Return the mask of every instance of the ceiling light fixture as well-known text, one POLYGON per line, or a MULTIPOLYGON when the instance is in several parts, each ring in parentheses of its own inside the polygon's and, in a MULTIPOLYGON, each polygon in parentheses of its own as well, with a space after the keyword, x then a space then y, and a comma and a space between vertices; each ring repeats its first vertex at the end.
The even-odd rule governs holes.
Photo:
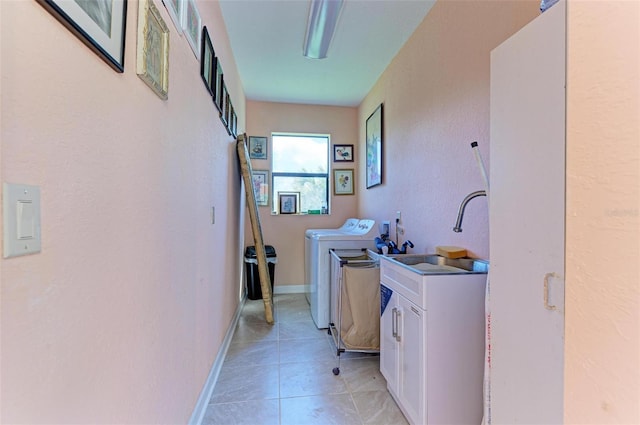
POLYGON ((340 13, 345 0, 311 0, 307 30, 303 47, 303 56, 315 59, 323 59, 327 57, 327 52, 334 35, 340 13))

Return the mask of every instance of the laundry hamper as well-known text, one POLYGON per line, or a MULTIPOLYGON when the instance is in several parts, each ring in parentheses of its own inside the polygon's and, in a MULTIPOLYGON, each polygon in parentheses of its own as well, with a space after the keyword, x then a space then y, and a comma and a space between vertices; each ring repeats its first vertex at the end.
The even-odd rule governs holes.
POLYGON ((379 287, 380 281, 379 266, 377 255, 365 249, 359 250, 339 250, 331 249, 331 319, 329 329, 336 347, 337 365, 333 370, 334 375, 340 374, 340 355, 345 352, 379 353, 380 347, 379 339, 380 333, 379 327, 380 295, 379 287))

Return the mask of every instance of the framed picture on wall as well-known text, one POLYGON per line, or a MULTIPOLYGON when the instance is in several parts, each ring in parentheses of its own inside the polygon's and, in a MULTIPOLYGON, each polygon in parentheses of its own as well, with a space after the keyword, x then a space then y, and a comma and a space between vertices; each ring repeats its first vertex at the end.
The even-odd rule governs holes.
POLYGON ((178 34, 182 35, 181 19, 182 13, 183 4, 182 4, 184 0, 163 0, 163 3, 168 12, 170 17, 174 24, 174 26, 178 34))
POLYGON ((226 128, 227 124, 228 119, 226 114, 225 113, 228 107, 228 102, 229 98, 226 86, 223 80, 222 85, 221 95, 220 110, 220 117, 226 128))
POLYGON ((201 65, 200 73, 205 86, 209 94, 213 96, 213 90, 215 90, 215 70, 214 66, 215 56, 212 44, 206 26, 204 26, 202 30, 201 51, 201 65))
POLYGON ((235 109, 232 110, 231 119, 231 132, 233 137, 237 137, 237 115, 235 111, 235 109))
POLYGON ((229 135, 233 135, 233 122, 234 108, 232 103, 230 99, 229 101, 229 106, 227 114, 227 130, 229 135))
POLYGON ((299 210, 299 200, 300 192, 278 192, 279 206, 279 214, 297 214, 299 210))
POLYGON ((151 0, 140 0, 139 3, 137 37, 137 54, 136 73, 161 99, 165 100, 168 98, 169 70, 169 30, 162 18, 159 11, 155 6, 151 0))
POLYGON ((267 153, 268 139, 269 138, 265 137, 249 136, 249 154, 251 159, 267 159, 268 157, 267 153))
POLYGON ((366 121, 366 187, 367 189, 382 183, 383 141, 383 104, 380 104, 376 109, 369 117, 366 121))
POLYGON ((258 206, 268 206, 269 182, 269 170, 253 170, 252 174, 253 182, 253 186, 258 206))
POLYGON ((219 112, 222 110, 222 97, 223 75, 222 68, 218 57, 214 57, 215 74, 214 79, 215 77, 215 87, 212 94, 214 103, 219 112))
POLYGON ((103 0, 70 1, 58 0, 36 0, 43 7, 106 63, 116 71, 120 73, 124 72, 125 32, 127 4, 127 0, 115 0, 111 1, 103 0))
POLYGON ((354 169, 334 169, 334 195, 354 195, 354 169))
POLYGON ((229 135, 231 135, 230 125, 230 121, 232 106, 231 99, 229 93, 225 89, 226 93, 226 96, 223 115, 224 113, 224 118, 225 128, 226 128, 229 135))
POLYGON ((188 43, 190 45, 194 54, 198 59, 201 49, 200 45, 201 23, 201 18, 195 0, 183 0, 182 24, 182 28, 188 43))
POLYGON ((354 162, 353 155, 353 145, 334 145, 334 151, 333 162, 354 162))

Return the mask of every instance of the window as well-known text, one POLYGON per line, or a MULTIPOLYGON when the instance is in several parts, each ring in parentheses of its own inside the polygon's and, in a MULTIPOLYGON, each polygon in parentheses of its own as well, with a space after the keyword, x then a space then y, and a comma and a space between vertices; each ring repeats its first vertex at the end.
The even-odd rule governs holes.
POLYGON ((300 213, 310 210, 319 210, 328 206, 329 168, 329 135, 293 134, 272 134, 272 150, 273 210, 278 213, 278 192, 299 192, 300 213))

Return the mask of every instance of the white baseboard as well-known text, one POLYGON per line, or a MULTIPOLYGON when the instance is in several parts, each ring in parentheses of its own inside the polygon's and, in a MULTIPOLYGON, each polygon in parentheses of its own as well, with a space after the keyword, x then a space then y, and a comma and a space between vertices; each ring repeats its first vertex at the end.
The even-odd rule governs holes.
POLYGON ((246 300, 244 296, 239 303, 237 309, 223 341, 217 356, 213 364, 207 379, 199 397, 188 424, 191 425, 200 425, 203 419, 218 378, 230 344, 232 340, 235 329, 241 315, 242 309, 246 300))
POLYGON ((281 294, 286 294, 305 293, 305 285, 275 285, 273 290, 274 294, 274 295, 281 294))

